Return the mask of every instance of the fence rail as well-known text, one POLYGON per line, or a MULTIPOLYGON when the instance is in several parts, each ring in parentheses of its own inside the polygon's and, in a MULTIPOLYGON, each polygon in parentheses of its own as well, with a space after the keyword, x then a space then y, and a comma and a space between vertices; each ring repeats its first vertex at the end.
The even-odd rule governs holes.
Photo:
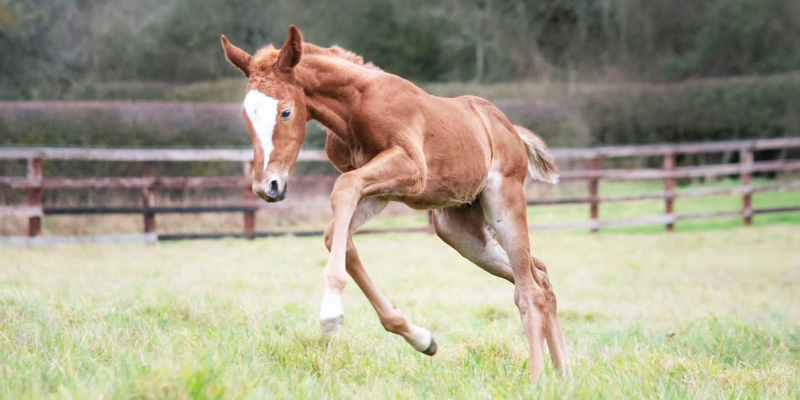
MULTIPOLYGON (((260 204, 249 189, 252 154, 250 149, 131 149, 6 147, 0 149, 0 160, 27 160, 27 176, 1 176, 0 183, 14 189, 27 191, 27 204, 0 206, 0 216, 28 217, 28 238, 1 238, 0 242, 49 243, 59 242, 58 238, 41 238, 41 220, 48 215, 141 214, 144 220, 144 235, 110 235, 97 240, 134 240, 137 236, 148 241, 224 237, 256 237, 284 235, 288 232, 256 232, 255 216, 260 204), (118 188, 141 189, 143 204, 139 207, 58 207, 42 205, 43 191, 55 189, 91 189, 96 188, 118 188), (156 215, 172 213, 205 213, 243 213, 244 229, 243 233, 157 234, 156 215), (82 178, 43 177, 42 163, 49 160, 63 160, 137 162, 142 164, 142 174, 138 177, 104 177, 82 178), (156 205, 156 194, 158 190, 172 188, 242 188, 242 203, 237 205, 165 207, 156 205), (193 162, 197 161, 237 162, 242 164, 242 175, 224 176, 159 177, 155 173, 156 162, 193 162)), ((800 170, 800 160, 781 160, 755 161, 754 152, 764 150, 781 150, 800 147, 800 137, 657 145, 553 149, 552 154, 559 161, 583 160, 586 165, 586 169, 562 171, 561 178, 567 180, 585 180, 588 184, 588 197, 530 200, 529 205, 589 204, 589 221, 531 225, 530 229, 588 229, 594 232, 601 228, 661 224, 670 232, 677 221, 725 217, 742 217, 744 225, 750 225, 754 214, 799 211, 800 206, 752 209, 753 193, 800 190, 800 182, 752 186, 752 174, 762 172, 784 172, 800 170), (619 220, 599 220, 600 204, 644 200, 665 200, 664 214, 619 220), (742 210, 683 214, 674 214, 675 199, 721 195, 742 195, 742 210), (664 192, 632 195, 599 196, 600 180, 642 180, 663 180, 664 192), (675 179, 726 175, 738 175, 742 186, 730 188, 705 188, 675 191, 675 179), (739 152, 739 162, 712 165, 675 167, 676 154, 739 152), (649 157, 662 156, 662 168, 602 169, 603 160, 626 157, 649 157)), ((303 150, 298 158, 300 162, 327 161, 324 151, 303 150)), ((363 230, 358 233, 433 231, 430 226, 379 230, 363 230)), ((320 231, 291 232, 296 235, 318 235, 320 231)), ((78 239, 70 238, 62 241, 73 242, 78 239)))

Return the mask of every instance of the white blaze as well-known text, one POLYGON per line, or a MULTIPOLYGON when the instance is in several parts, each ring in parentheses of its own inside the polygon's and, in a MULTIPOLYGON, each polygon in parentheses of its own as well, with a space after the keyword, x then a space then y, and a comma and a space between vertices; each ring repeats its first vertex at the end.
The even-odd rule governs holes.
POLYGON ((270 157, 271 153, 274 148, 272 138, 275 125, 277 120, 278 108, 278 100, 272 98, 257 90, 251 90, 246 96, 244 100, 243 106, 261 146, 264 157, 263 169, 266 170, 270 157))

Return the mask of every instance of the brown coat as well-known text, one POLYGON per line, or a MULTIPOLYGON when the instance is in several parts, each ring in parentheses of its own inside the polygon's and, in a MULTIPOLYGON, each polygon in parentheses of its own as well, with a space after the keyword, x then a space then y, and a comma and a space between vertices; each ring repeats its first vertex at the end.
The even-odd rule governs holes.
POLYGON ((324 237, 331 254, 323 273, 325 288, 320 315, 326 333, 339 329, 342 319, 341 295, 348 272, 374 306, 385 328, 404 337, 416 349, 432 356, 438 347, 429 330, 410 324, 373 285, 362 266, 351 238, 352 232, 391 201, 398 201, 418 209, 433 209, 437 235, 484 270, 515 283, 515 298, 530 346, 531 376, 535 382, 541 373, 543 361, 542 341, 547 340, 555 367, 568 371, 565 342, 556 315, 556 301, 543 263, 529 254, 524 187, 528 169, 538 179, 555 182, 558 170, 543 141, 527 129, 513 126, 503 113, 487 100, 472 96, 445 98, 432 96, 405 79, 383 71, 353 53, 338 47, 322 48, 303 41, 300 31, 291 25, 288 38, 279 51, 270 45, 251 56, 222 37, 226 58, 249 78, 243 114, 254 144, 253 191, 267 201, 281 201, 285 196, 287 183, 303 141, 307 120, 317 120, 329 129, 325 148, 330 160, 342 173, 330 194, 334 217, 324 237))

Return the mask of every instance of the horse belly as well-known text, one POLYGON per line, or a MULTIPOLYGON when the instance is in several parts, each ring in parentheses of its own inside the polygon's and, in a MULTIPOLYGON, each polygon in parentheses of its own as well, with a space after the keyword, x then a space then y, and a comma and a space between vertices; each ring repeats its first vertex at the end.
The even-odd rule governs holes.
POLYGON ((464 113, 463 118, 453 119, 448 126, 448 132, 428 138, 425 144, 428 172, 426 187, 434 195, 440 194, 461 203, 471 203, 481 190, 485 182, 491 161, 491 146, 483 126, 469 113, 464 113))
POLYGON ((428 172, 424 188, 422 192, 413 196, 404 196, 398 200, 415 209, 432 209, 458 206, 472 203, 483 188, 488 172, 488 159, 479 140, 467 138, 459 138, 436 146, 426 145, 427 166, 428 172))
POLYGON ((385 196, 384 198, 388 200, 400 202, 415 210, 428 210, 461 206, 465 204, 470 204, 475 199, 465 200, 459 200, 437 196, 430 196, 423 194, 424 195, 410 196, 385 196))

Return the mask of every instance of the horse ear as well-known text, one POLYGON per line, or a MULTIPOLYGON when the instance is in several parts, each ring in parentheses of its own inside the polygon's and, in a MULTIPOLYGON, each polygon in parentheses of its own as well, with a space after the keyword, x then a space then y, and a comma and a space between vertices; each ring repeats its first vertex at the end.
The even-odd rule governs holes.
POLYGON ((221 41, 226 59, 235 67, 241 71, 246 77, 250 77, 250 68, 252 60, 252 56, 243 50, 235 46, 229 42, 225 35, 221 35, 221 41))
POLYGON ((278 70, 288 73, 298 64, 302 55, 303 39, 300 31, 296 26, 292 25, 289 28, 289 34, 286 41, 282 47, 281 47, 277 63, 278 70))

